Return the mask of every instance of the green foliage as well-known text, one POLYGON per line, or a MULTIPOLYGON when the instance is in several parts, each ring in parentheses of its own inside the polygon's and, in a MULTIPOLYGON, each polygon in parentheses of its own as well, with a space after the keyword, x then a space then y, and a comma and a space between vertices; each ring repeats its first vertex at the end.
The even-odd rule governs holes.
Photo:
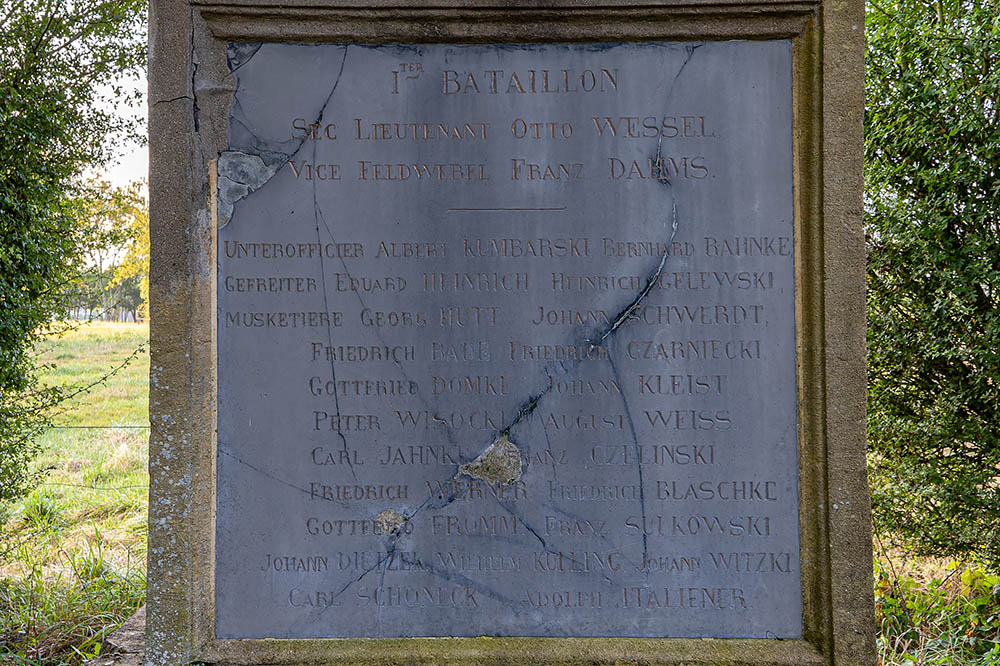
POLYGON ((50 2, 46 0, 0 0, 0 505, 24 494, 40 477, 28 467, 37 450, 33 440, 46 425, 46 408, 62 399, 62 390, 38 384, 32 349, 50 321, 63 310, 63 290, 79 271, 82 254, 95 238, 81 204, 91 197, 81 177, 86 170, 102 166, 110 157, 108 138, 136 133, 137 128, 115 112, 115 106, 127 97, 120 87, 107 85, 122 73, 139 71, 144 62, 144 2, 137 0, 50 2))
POLYGON ((57 527, 62 521, 62 506, 58 498, 50 493, 40 492, 35 492, 28 497, 24 504, 21 516, 22 521, 28 526, 40 530, 57 527))
POLYGON ((1000 662, 1000 577, 988 574, 981 569, 961 567, 953 561, 944 575, 935 575, 923 584, 907 576, 896 576, 891 565, 877 559, 875 566, 875 599, 879 626, 878 643, 882 663, 904 666, 943 665, 992 666, 1000 662))
POLYGON ((876 529, 898 535, 916 553, 980 557, 992 570, 1000 569, 1000 214, 1000 72, 996 55, 1000 49, 1000 8, 993 2, 942 0, 938 2, 876 0, 868 3, 865 144, 866 169, 865 214, 868 254, 869 448, 876 529))

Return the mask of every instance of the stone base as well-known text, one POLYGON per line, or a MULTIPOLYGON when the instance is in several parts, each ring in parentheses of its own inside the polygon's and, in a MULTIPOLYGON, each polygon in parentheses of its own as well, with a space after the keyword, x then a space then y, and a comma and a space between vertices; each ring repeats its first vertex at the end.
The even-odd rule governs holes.
POLYGON ((146 617, 145 606, 138 609, 120 628, 107 637, 103 647, 104 654, 86 662, 86 666, 142 666, 145 647, 145 631, 146 617))

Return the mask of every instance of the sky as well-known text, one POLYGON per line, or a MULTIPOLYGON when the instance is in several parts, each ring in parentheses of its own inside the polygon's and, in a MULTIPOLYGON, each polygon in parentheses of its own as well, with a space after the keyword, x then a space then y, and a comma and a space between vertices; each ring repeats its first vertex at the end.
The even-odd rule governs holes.
MULTIPOLYGON (((99 175, 117 187, 125 187, 135 181, 148 180, 148 146, 131 143, 122 145, 116 161, 108 164, 104 171, 99 175)), ((140 116, 145 126, 147 119, 147 112, 145 93, 139 107, 134 107, 133 111, 140 116)), ((145 92, 147 84, 144 74, 138 82, 133 80, 123 81, 125 85, 138 87, 145 92)))
POLYGON ((114 185, 120 187, 124 187, 136 180, 148 179, 148 147, 131 145, 127 150, 126 154, 121 157, 117 164, 111 165, 105 170, 103 177, 114 185))

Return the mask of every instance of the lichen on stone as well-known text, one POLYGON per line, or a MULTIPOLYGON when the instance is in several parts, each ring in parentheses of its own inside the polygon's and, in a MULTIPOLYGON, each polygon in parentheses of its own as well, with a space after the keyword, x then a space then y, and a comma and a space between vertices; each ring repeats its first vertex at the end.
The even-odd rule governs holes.
POLYGON ((375 520, 376 524, 383 534, 395 534, 403 525, 406 521, 406 517, 393 509, 386 509, 379 513, 375 520))
POLYGON ((474 460, 459 467, 459 473, 490 482, 511 483, 518 481, 521 477, 521 469, 522 463, 519 449, 512 443, 505 433, 496 440, 479 456, 474 460))

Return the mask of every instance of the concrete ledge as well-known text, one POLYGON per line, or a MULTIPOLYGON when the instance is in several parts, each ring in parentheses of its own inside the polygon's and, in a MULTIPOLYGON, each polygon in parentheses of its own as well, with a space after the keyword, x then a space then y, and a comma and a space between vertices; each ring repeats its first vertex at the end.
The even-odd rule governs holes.
POLYGON ((86 666, 142 666, 145 648, 145 631, 146 617, 145 606, 138 609, 123 625, 106 639, 103 649, 104 654, 86 662, 86 666))

